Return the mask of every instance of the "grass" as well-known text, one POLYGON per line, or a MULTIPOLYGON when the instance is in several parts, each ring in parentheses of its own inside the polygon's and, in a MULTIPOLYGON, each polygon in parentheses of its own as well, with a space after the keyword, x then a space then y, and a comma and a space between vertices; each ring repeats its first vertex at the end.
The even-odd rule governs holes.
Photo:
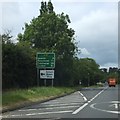
POLYGON ((24 90, 26 89, 22 90, 22 89, 11 91, 3 92, 2 97, 2 102, 3 108, 6 107, 11 106, 18 105, 22 103, 29 102, 39 101, 48 99, 52 97, 58 96, 68 93, 70 93, 76 90, 78 88, 74 87, 36 87, 38 88, 34 87, 29 89, 24 90))

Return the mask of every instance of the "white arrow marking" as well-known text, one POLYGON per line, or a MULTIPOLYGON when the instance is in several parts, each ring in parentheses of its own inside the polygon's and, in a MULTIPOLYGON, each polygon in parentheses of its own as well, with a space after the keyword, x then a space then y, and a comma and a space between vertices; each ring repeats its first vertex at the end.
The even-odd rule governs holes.
POLYGON ((118 108, 120 105, 116 103, 109 106, 112 107, 113 107, 114 105, 115 109, 119 109, 118 108))

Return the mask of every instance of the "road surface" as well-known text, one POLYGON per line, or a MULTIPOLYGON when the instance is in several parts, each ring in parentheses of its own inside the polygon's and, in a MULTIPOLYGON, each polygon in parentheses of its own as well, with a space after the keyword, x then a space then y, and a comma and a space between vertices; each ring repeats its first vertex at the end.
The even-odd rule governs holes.
POLYGON ((116 87, 112 87, 104 86, 106 87, 98 88, 85 88, 70 95, 59 98, 53 100, 38 104, 27 107, 13 111, 3 114, 3 118, 37 118, 53 120, 58 120, 62 118, 72 118, 70 119, 79 118, 105 118, 114 118, 118 119, 120 112, 119 110, 120 106, 120 102, 118 99, 118 86, 116 87))

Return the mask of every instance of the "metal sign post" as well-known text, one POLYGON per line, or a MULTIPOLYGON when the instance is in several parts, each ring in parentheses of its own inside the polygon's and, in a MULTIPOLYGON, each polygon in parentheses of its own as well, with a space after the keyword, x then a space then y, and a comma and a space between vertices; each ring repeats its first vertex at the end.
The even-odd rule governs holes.
POLYGON ((37 86, 39 86, 39 68, 37 68, 37 86))
POLYGON ((52 80, 52 88, 53 86, 53 78, 52 80))

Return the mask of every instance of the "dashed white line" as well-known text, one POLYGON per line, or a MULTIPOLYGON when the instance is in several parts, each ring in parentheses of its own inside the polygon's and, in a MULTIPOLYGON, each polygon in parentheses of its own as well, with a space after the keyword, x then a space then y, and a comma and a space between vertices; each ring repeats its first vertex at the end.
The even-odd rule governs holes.
POLYGON ((76 114, 84 108, 97 97, 103 92, 105 92, 103 91, 109 87, 107 87, 101 91, 90 100, 86 103, 73 112, 72 114, 76 114))
POLYGON ((83 97, 84 101, 87 101, 87 98, 79 91, 77 92, 83 97))

